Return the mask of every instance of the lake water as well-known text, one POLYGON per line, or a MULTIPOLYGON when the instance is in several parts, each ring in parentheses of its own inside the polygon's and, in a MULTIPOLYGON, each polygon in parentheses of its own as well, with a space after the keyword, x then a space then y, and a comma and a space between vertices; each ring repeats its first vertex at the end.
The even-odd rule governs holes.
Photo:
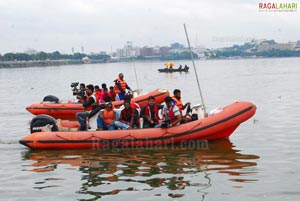
MULTIPOLYGON (((65 100, 73 98, 70 83, 75 81, 101 85, 106 82, 109 87, 120 71, 125 74, 125 79, 132 88, 136 88, 137 84, 134 71, 136 68, 138 84, 144 93, 157 88, 164 88, 172 91, 176 88, 181 89, 183 100, 196 104, 201 101, 193 69, 188 73, 176 73, 170 74, 158 73, 157 69, 163 67, 163 62, 145 62, 97 64, 71 66, 0 69, 0 162, 0 200, 106 200, 259 200, 300 200, 300 194, 300 82, 300 58, 286 58, 284 59, 267 59, 196 61, 196 66, 207 110, 227 105, 237 100, 250 101, 257 105, 257 113, 249 120, 241 125, 228 140, 218 140, 197 148, 167 147, 161 149, 103 150, 32 151, 18 143, 19 139, 29 133, 29 123, 33 116, 25 110, 26 106, 41 101, 44 96, 51 94, 65 100)), ((191 61, 175 62, 176 66, 187 64, 192 68, 191 61)))

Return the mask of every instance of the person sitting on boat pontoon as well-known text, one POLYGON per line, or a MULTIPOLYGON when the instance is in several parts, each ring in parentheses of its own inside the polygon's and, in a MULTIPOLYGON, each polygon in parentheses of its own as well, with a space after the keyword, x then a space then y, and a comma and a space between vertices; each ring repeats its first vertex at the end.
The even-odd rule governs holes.
POLYGON ((182 65, 180 65, 178 69, 181 70, 182 70, 182 65))
POLYGON ((188 107, 190 107, 190 102, 188 102, 183 105, 181 97, 181 91, 179 89, 175 89, 173 92, 172 101, 172 103, 178 107, 180 111, 182 122, 183 123, 185 123, 190 121, 193 119, 188 115, 183 115, 183 110, 184 110, 188 107))
POLYGON ((120 73, 118 78, 114 80, 115 84, 114 86, 116 94, 116 99, 119 100, 124 100, 124 97, 126 93, 126 89, 130 91, 131 91, 131 88, 129 87, 124 79, 124 77, 123 73, 120 73))
POLYGON ((117 117, 117 115, 113 108, 112 102, 107 102, 105 105, 105 107, 100 113, 97 119, 97 130, 114 130, 116 129, 115 124, 114 124, 117 117))
POLYGON ((159 119, 158 112, 160 108, 161 110, 161 106, 155 103, 155 97, 153 96, 149 96, 148 99, 148 104, 143 106, 141 110, 141 112, 140 117, 143 118, 143 128, 152 128, 159 124, 159 119))
POLYGON ((179 109, 176 105, 172 104, 172 98, 169 96, 165 98, 165 105, 162 111, 162 115, 163 117, 162 122, 164 122, 160 124, 154 127, 157 127, 155 128, 162 127, 170 127, 180 125, 181 119, 181 115, 179 109))
POLYGON ((131 107, 130 101, 127 99, 128 100, 124 100, 124 108, 121 112, 119 121, 115 121, 115 126, 118 128, 124 129, 139 128, 139 115, 137 109, 131 107))
POLYGON ((76 113, 76 118, 80 124, 80 131, 86 131, 87 129, 87 119, 88 117, 90 112, 95 108, 97 104, 96 103, 96 98, 93 93, 94 91, 94 86, 90 84, 86 86, 86 97, 80 97, 82 104, 85 110, 84 112, 80 112, 76 113))

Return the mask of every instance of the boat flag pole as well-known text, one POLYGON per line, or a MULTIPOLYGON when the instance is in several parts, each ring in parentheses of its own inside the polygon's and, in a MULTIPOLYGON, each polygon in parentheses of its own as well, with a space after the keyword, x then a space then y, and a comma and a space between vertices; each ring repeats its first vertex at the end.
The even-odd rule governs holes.
POLYGON ((137 94, 138 96, 141 95, 141 91, 142 91, 139 87, 138 79, 135 65, 134 59, 132 58, 133 65, 134 69, 136 82, 137 88, 137 94))
POLYGON ((199 94, 200 92, 201 101, 202 103, 201 108, 204 113, 204 116, 206 112, 205 110, 205 106, 204 101, 201 90, 200 85, 200 83, 198 77, 197 72, 194 61, 192 49, 191 48, 189 39, 187 31, 185 24, 184 23, 184 28, 188 44, 191 58, 194 70, 195 73, 198 86, 199 94))

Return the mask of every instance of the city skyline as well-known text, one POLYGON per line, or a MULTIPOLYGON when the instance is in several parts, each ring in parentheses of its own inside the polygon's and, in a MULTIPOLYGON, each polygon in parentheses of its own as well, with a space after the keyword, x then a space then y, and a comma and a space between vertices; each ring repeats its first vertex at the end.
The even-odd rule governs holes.
MULTIPOLYGON (((58 51, 69 54, 73 48, 80 50, 83 46, 86 53, 103 51, 110 52, 123 47, 126 41, 132 41, 137 46, 167 46, 176 41, 187 46, 183 26, 184 22, 187 26, 192 46, 200 46, 208 48, 217 48, 230 46, 234 44, 242 44, 254 38, 272 38, 278 42, 299 41, 300 27, 296 25, 300 22, 300 11, 286 12, 259 11, 259 0, 245 1, 231 0, 224 2, 198 1, 192 0, 188 1, 172 0, 146 2, 133 0, 125 1, 116 0, 112 1, 77 0, 47 1, 29 0, 19 1, 0 1, 0 24, 2 32, 0 34, 0 54, 11 52, 22 52, 31 48, 41 51, 49 52, 58 51)), ((271 2, 281 2, 276 0, 271 2)))

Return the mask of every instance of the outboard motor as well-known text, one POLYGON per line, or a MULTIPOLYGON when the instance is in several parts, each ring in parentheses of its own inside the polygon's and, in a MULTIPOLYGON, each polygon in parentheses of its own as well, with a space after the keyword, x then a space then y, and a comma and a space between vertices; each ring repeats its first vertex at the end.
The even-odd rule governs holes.
POLYGON ((56 123, 56 120, 52 117, 48 115, 42 114, 41 115, 37 115, 37 116, 33 118, 30 124, 30 129, 31 133, 40 132, 44 129, 49 128, 49 131, 51 128, 51 131, 58 131, 58 127, 56 123))
POLYGON ((45 96, 43 100, 43 102, 51 102, 58 103, 59 101, 59 100, 56 96, 50 95, 46 96, 45 96))

